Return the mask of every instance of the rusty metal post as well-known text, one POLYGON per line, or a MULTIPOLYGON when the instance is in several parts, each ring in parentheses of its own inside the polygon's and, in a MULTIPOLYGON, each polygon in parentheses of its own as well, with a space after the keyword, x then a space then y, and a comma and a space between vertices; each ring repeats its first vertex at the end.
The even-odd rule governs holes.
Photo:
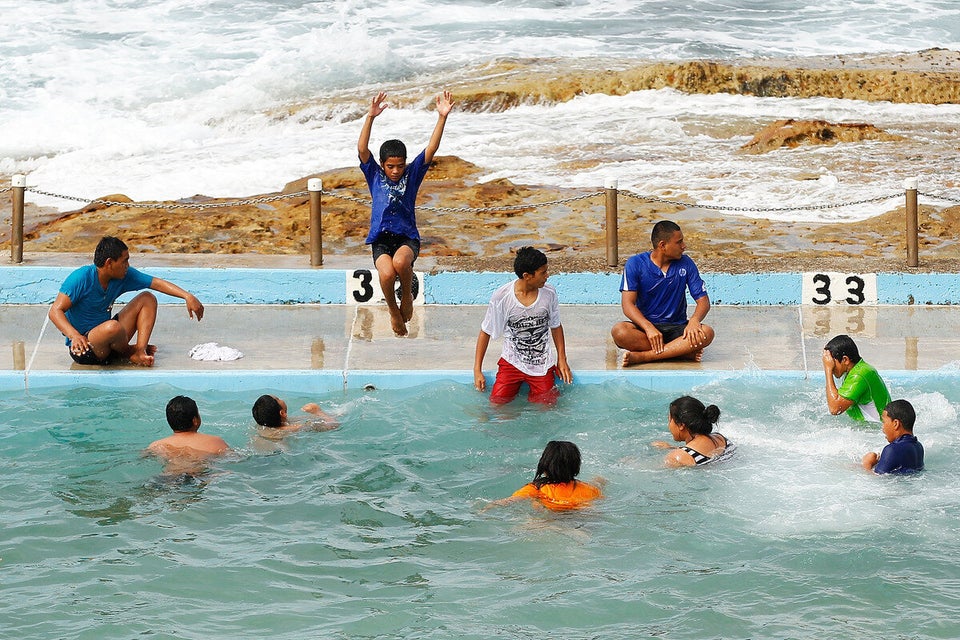
POLYGON ((322 241, 321 204, 322 180, 318 178, 310 178, 307 183, 307 188, 309 192, 310 204, 310 216, 309 220, 310 236, 310 246, 311 266, 322 266, 323 262, 322 241))
POLYGON ((917 196, 918 182, 918 178, 906 178, 903 183, 906 203, 905 209, 906 223, 907 265, 910 267, 917 267, 919 263, 918 260, 918 201, 917 196))
POLYGON ((613 267, 617 267, 619 262, 618 253, 618 182, 616 178, 608 178, 605 185, 606 234, 606 253, 607 265, 613 267))
POLYGON ((24 232, 24 198, 26 179, 24 175, 17 174, 12 177, 11 185, 12 209, 11 255, 12 262, 18 264, 23 262, 24 232))

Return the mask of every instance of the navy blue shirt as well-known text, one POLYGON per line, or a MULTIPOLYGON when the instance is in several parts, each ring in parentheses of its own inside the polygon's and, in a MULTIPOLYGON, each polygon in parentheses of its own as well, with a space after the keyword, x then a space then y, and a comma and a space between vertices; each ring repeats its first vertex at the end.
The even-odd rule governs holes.
POLYGON ((874 472, 878 474, 897 473, 895 474, 909 473, 922 470, 924 465, 923 461, 924 451, 922 445, 913 434, 904 434, 886 446, 882 451, 878 461, 874 468, 874 472))
POLYGON ((390 181, 372 154, 366 163, 361 162, 361 169, 366 179, 372 198, 371 221, 369 234, 366 239, 366 244, 372 244, 383 231, 387 231, 416 240, 420 239, 416 224, 415 207, 418 191, 430 165, 425 160, 425 151, 422 151, 405 169, 400 179, 395 183, 390 181))

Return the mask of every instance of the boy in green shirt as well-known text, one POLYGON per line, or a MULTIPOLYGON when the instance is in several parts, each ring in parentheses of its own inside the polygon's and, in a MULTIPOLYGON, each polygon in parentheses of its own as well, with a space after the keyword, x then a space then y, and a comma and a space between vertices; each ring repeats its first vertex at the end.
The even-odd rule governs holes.
POLYGON ((822 356, 825 378, 827 404, 831 414, 836 415, 844 411, 854 420, 881 422, 881 415, 883 410, 891 400, 888 389, 876 369, 863 360, 854 341, 848 335, 837 335, 826 344, 822 356), (842 377, 843 380, 839 389, 833 379, 842 377))

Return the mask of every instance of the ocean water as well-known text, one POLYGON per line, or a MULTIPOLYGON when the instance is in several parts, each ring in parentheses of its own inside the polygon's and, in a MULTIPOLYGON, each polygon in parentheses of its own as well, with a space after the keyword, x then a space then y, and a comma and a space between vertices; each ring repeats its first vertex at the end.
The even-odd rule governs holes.
MULTIPOLYGON (((936 46, 960 50, 960 8, 954 0, 838 1, 827 5, 790 0, 757 1, 567 0, 413 0, 400 4, 369 0, 249 0, 239 3, 216 0, 32 0, 26 4, 0 0, 0 57, 5 71, 0 77, 0 178, 23 172, 32 188, 88 199, 121 192, 137 200, 174 199, 193 196, 241 197, 275 190, 305 175, 356 164, 356 139, 367 102, 380 86, 402 91, 481 75, 482 65, 506 58, 558 58, 571 63, 610 59, 669 60, 909 52, 936 46)), ((504 178, 547 187, 601 188, 609 177, 618 179, 622 188, 667 198, 683 196, 704 204, 761 208, 844 203, 900 193, 904 178, 920 176, 921 191, 956 196, 955 167, 960 105, 929 106, 818 99, 768 99, 739 96, 697 96, 664 89, 617 97, 592 95, 561 104, 528 104, 501 112, 453 113, 440 150, 484 167, 486 179, 504 178), (870 123, 908 138, 908 142, 843 145, 746 157, 734 152, 765 124, 787 117, 870 123)), ((435 116, 418 103, 387 111, 375 124, 373 144, 390 135, 420 148, 431 132, 435 116)), ((870 216, 900 204, 896 200, 836 209, 749 215, 796 220, 849 220, 870 216)), ((77 207, 73 201, 27 193, 32 202, 65 210, 77 207)))
POLYGON ((885 444, 879 430, 825 414, 820 385, 747 373, 694 388, 692 394, 722 408, 719 430, 738 445, 731 460, 701 469, 671 470, 661 466, 664 453, 648 443, 667 437, 666 410, 673 395, 640 390, 623 381, 568 387, 556 407, 544 410, 521 401, 498 410, 467 386, 441 381, 410 389, 286 398, 292 408, 316 399, 343 422, 336 432, 292 434, 277 450, 254 446, 249 409, 253 396, 195 391, 205 431, 222 435, 238 452, 195 478, 165 478, 157 461, 139 454, 149 442, 168 433, 162 406, 181 390, 165 384, 123 391, 86 387, 0 394, 0 532, 3 636, 23 640, 57 638, 407 638, 600 638, 623 637, 718 638, 955 638, 960 631, 960 606, 957 513, 958 386, 950 379, 890 389, 919 408, 915 432, 926 447, 926 471, 910 477, 876 477, 858 468, 861 455, 885 444), (482 510, 531 479, 542 448, 549 439, 572 439, 584 453, 581 478, 606 477, 606 497, 588 509, 556 515, 523 503, 482 510))

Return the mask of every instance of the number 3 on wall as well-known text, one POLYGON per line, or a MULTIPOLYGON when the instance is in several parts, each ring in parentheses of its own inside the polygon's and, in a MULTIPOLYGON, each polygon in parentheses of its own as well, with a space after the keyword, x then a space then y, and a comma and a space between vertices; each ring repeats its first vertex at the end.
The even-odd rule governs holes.
POLYGON ((802 303, 821 306, 828 305, 877 305, 877 297, 876 274, 849 274, 830 272, 808 272, 803 274, 802 289, 802 303))
MULTIPOLYGON (((376 272, 368 269, 358 269, 347 272, 346 287, 346 304, 375 304, 383 301, 379 278, 376 272)), ((423 304, 422 287, 422 277, 420 273, 414 272, 412 287, 414 305, 423 304)), ((399 303, 400 289, 398 280, 396 286, 395 293, 399 303)))

